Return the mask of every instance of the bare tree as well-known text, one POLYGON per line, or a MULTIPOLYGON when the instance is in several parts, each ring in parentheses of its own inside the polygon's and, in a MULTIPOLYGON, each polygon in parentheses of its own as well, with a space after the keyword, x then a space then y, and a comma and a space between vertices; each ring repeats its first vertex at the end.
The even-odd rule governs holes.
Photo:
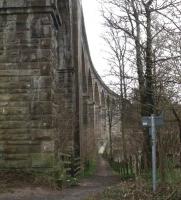
MULTIPOLYGON (((141 116, 149 116, 155 112, 155 73, 155 67, 156 67, 155 63, 162 62, 166 60, 172 60, 177 57, 172 54, 168 56, 168 52, 164 51, 164 57, 158 56, 158 54, 155 54, 155 49, 158 49, 155 42, 159 37, 162 32, 168 32, 168 30, 173 33, 180 31, 180 21, 176 19, 177 15, 173 15, 175 10, 178 14, 180 10, 178 9, 181 5, 180 0, 162 0, 160 1, 154 0, 101 0, 102 6, 102 14, 105 20, 105 25, 108 29, 112 30, 112 29, 116 30, 119 34, 126 35, 128 43, 134 48, 134 52, 135 60, 133 58, 132 62, 135 63, 137 71, 139 93, 140 103, 140 112, 141 116), (161 24, 160 21, 164 21, 161 24)), ((144 167, 146 168, 150 166, 150 140, 148 132, 146 130, 144 142, 145 141, 143 152, 144 154, 144 167)))
POLYGON ((127 72, 126 74, 125 63, 125 59, 127 47, 127 36, 125 35, 120 37, 120 35, 118 31, 114 29, 109 29, 103 37, 110 49, 109 56, 107 59, 111 67, 110 71, 109 76, 114 77, 114 81, 112 84, 113 84, 120 96, 118 104, 119 104, 119 111, 115 114, 119 116, 119 120, 120 121, 116 122, 120 124, 120 130, 122 137, 123 156, 126 161, 126 148, 125 143, 126 145, 125 138, 124 125, 125 101, 127 98, 127 93, 128 87, 127 89, 129 78, 127 72), (116 78, 117 81, 115 81, 116 78))

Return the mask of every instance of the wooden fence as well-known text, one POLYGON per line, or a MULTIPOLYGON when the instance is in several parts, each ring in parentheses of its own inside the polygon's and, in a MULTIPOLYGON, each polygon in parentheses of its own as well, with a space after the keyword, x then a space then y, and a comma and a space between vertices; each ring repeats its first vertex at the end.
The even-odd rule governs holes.
POLYGON ((114 161, 110 161, 110 164, 113 169, 117 172, 119 173, 122 178, 129 178, 134 177, 133 168, 132 163, 128 161, 127 162, 125 161, 118 162, 114 161))
POLYGON ((81 166, 80 157, 76 157, 69 154, 62 153, 61 152, 59 157, 60 159, 63 163, 65 169, 68 176, 75 177, 79 175, 81 170, 81 166))

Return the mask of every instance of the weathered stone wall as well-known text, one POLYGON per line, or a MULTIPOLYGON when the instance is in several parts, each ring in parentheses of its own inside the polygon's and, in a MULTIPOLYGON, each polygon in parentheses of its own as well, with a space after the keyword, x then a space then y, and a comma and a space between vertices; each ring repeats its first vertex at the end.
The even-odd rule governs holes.
POLYGON ((117 96, 102 82, 93 65, 90 56, 85 30, 81 5, 80 0, 18 0, 14 1, 10 0, 0 0, 0 168, 33 168, 37 169, 48 168, 52 168, 60 158, 60 152, 68 153, 82 158, 82 163, 87 159, 92 159, 96 156, 97 148, 101 140, 107 140, 106 103, 107 98, 113 99, 117 96))
POLYGON ((73 50, 72 43, 73 43, 72 39, 73 35, 72 24, 73 17, 72 12, 72 6, 70 2, 65 0, 61 0, 63 1, 58 1, 58 10, 60 11, 61 19, 61 25, 57 33, 57 39, 58 43, 57 50, 57 67, 55 73, 56 77, 56 81, 54 83, 54 89, 55 87, 54 96, 55 101, 54 104, 54 112, 56 132, 56 137, 57 141, 56 149, 59 152, 69 153, 74 154, 74 144, 75 110, 75 101, 76 103, 75 94, 75 70, 73 64, 73 50))
POLYGON ((55 68, 57 64, 56 44, 56 31, 55 22, 51 15, 51 11, 46 10, 46 6, 51 3, 48 1, 1 1, 0 2, 0 103, 1 107, 0 118, 0 123, 1 161, 0 167, 13 167, 17 168, 42 167, 51 167, 54 160, 54 137, 55 131, 53 113, 53 85, 55 73, 55 68), (34 6, 43 6, 43 8, 34 8, 34 6))

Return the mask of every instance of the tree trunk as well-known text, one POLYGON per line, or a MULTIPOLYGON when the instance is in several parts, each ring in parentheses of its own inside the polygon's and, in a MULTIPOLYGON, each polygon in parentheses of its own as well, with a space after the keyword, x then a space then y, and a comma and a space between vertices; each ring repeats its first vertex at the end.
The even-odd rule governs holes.
MULTIPOLYGON (((150 6, 152 1, 150 1, 146 4, 144 4, 146 13, 147 24, 146 31, 147 38, 146 45, 146 61, 145 59, 146 65, 145 84, 145 106, 143 112, 145 116, 152 116, 150 115, 154 113, 154 108, 153 85, 153 64, 152 59, 153 61, 152 48, 152 42, 151 23, 151 15, 150 6)), ((144 162, 146 166, 145 167, 149 169, 151 166, 151 146, 149 133, 149 129, 148 128, 144 130, 145 137, 144 146, 145 162, 144 162)))
POLYGON ((146 30, 147 36, 146 55, 146 72, 145 76, 146 86, 145 91, 146 89, 146 108, 147 116, 151 116, 151 113, 152 115, 154 111, 154 107, 153 88, 153 63, 152 46, 152 41, 151 24, 151 13, 150 8, 146 6, 145 8, 146 12, 147 24, 146 30))
POLYGON ((172 107, 172 111, 177 121, 179 129, 179 133, 180 147, 180 164, 181 162, 181 120, 174 107, 172 107))
POLYGON ((109 134, 110 148, 110 159, 112 162, 113 158, 113 154, 112 141, 112 127, 110 123, 109 125, 109 134))

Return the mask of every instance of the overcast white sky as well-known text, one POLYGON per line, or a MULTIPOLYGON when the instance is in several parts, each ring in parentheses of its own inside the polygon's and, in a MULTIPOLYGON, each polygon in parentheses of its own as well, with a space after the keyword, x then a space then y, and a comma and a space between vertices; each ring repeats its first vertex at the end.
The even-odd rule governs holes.
POLYGON ((105 54, 104 52, 105 50, 104 42, 102 38, 101 39, 101 35, 103 32, 103 25, 102 27, 103 20, 101 16, 101 14, 99 10, 100 8, 98 3, 97 0, 82 0, 82 4, 84 13, 85 23, 86 29, 89 45, 91 55, 94 66, 97 70, 98 72, 101 76, 105 74, 106 68, 106 62, 104 58, 105 54))

